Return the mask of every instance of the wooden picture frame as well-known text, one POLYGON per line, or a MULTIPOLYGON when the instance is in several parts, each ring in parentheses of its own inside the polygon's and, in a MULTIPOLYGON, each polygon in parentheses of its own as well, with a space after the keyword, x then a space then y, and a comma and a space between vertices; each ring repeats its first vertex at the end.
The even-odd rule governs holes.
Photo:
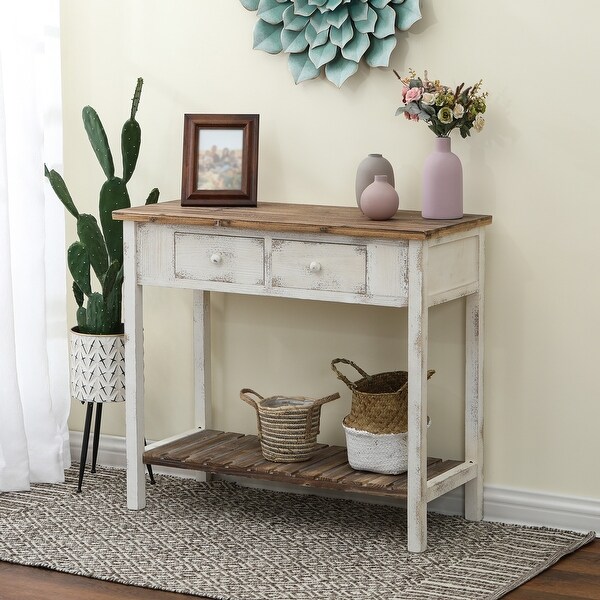
POLYGON ((257 206, 258 142, 259 114, 222 115, 207 114, 186 114, 184 120, 182 191, 181 206, 252 206, 257 206))

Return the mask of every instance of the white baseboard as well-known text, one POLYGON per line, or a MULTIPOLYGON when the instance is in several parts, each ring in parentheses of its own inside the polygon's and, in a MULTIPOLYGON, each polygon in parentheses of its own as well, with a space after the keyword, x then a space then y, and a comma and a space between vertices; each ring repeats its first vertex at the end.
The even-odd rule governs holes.
MULTIPOLYGON (((484 520, 536 526, 542 526, 586 532, 593 531, 600 533, 600 500, 567 497, 550 494, 485 485, 484 490, 484 520)), ((98 463, 105 466, 126 467, 125 437, 101 435, 99 444, 98 463)), ((428 504, 430 510, 444 514, 463 515, 463 491, 460 487, 428 504)), ((262 482, 258 483, 249 479, 224 477, 224 479, 233 479, 243 485, 254 487, 347 498, 356 498, 356 495, 313 489, 307 490, 290 485, 262 482)), ((74 461, 78 461, 81 453, 82 433, 73 430, 70 434, 71 457, 74 461)), ((191 471, 156 467, 155 472, 172 475, 194 477, 191 471)), ((390 504, 389 500, 372 497, 369 502, 390 504)), ((91 461, 91 444, 87 459, 91 461)))

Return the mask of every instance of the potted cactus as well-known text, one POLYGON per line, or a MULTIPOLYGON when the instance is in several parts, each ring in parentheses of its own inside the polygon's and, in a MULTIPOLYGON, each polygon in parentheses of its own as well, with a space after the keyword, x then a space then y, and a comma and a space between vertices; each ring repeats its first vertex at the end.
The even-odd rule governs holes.
MULTIPOLYGON (((112 211, 131 206, 127 186, 136 167, 141 141, 141 130, 136 118, 143 82, 139 77, 132 101, 130 117, 123 126, 121 136, 123 172, 122 177, 117 177, 106 133, 97 112, 90 106, 83 107, 82 118, 89 140, 106 178, 99 193, 99 212, 100 226, 93 215, 79 212, 61 175, 45 166, 45 173, 54 191, 67 210, 77 221, 78 240, 71 244, 67 252, 68 267, 73 279, 73 292, 78 307, 76 315, 77 325, 71 329, 70 350, 71 375, 70 380, 72 397, 82 402, 89 402, 84 431, 84 445, 86 452, 82 452, 82 467, 85 462, 93 406, 97 403, 96 422, 94 430, 94 453, 92 471, 95 467, 102 402, 124 401, 124 339, 121 315, 123 272, 123 222, 112 220, 112 211), (92 271, 97 279, 99 291, 94 291, 91 280, 92 271)), ((149 194, 145 204, 157 203, 160 192, 155 188, 149 194)))

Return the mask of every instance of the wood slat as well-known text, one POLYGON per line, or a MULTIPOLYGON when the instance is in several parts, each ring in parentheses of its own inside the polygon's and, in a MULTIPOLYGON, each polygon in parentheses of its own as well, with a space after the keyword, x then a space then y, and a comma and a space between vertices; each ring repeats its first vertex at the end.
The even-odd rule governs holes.
MULTIPOLYGON (((310 460, 296 463, 276 463, 264 459, 257 436, 210 430, 205 430, 169 443, 163 447, 144 453, 144 462, 151 464, 170 466, 258 479, 293 483, 301 486, 366 493, 390 497, 406 497, 407 475, 385 475, 355 470, 348 465, 346 449, 340 446, 317 445, 315 452, 310 460)), ((461 462, 457 461, 442 461, 436 458, 428 458, 428 478, 449 470, 461 462)))
POLYGON ((395 217, 386 221, 373 221, 364 216, 356 206, 332 206, 278 203, 260 203, 254 208, 230 207, 182 207, 179 200, 149 205, 118 210, 113 212, 113 219, 120 220, 214 227, 230 227, 240 229, 277 232, 316 233, 372 238, 395 239, 424 239, 444 236, 490 224, 493 217, 486 215, 468 215, 456 220, 424 220, 419 211, 399 211, 395 217))

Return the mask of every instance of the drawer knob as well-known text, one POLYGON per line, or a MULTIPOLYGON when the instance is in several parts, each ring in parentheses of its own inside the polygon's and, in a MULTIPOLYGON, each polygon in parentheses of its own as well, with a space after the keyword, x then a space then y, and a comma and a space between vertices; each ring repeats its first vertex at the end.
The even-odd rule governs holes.
POLYGON ((210 260, 213 264, 217 264, 221 263, 222 259, 222 257, 220 253, 214 253, 210 256, 210 260))
POLYGON ((317 261, 312 261, 309 266, 310 271, 314 273, 321 271, 321 264, 317 261))

